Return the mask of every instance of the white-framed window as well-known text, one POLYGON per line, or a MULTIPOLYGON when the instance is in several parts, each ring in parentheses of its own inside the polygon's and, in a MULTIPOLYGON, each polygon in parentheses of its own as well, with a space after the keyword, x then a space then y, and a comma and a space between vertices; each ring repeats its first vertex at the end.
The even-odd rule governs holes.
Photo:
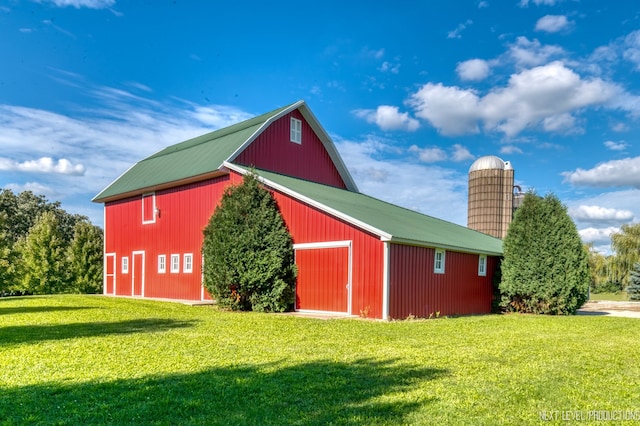
POLYGON ((481 255, 479 256, 478 267, 478 275, 481 276, 486 276, 487 272, 487 256, 485 255, 481 255))
POLYGON ((193 269, 193 254, 189 253, 188 254, 184 254, 183 259, 183 272, 186 273, 192 273, 193 269))
POLYGON ((125 256, 126 257, 122 257, 122 273, 128 273, 129 271, 129 258, 125 256))
POLYGON ((156 219, 157 210, 156 205, 156 200, 155 193, 148 193, 142 195, 142 224, 148 224, 155 223, 156 219))
POLYGON ((441 249, 437 249, 435 250, 434 261, 434 273, 440 274, 444 274, 445 270, 445 250, 441 249))
POLYGON ((291 117, 290 126, 290 141, 296 143, 301 144, 302 125, 302 121, 298 119, 291 117))
POLYGON ((171 259, 170 272, 173 273, 178 273, 180 270, 180 255, 178 254, 173 254, 171 255, 171 259))
POLYGON ((166 255, 163 254, 158 256, 158 273, 166 273, 166 255))

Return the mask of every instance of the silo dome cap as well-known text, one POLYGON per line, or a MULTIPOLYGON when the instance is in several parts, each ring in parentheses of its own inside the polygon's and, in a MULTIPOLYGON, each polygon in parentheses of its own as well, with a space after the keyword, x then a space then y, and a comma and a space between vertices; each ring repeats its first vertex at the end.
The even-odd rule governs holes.
POLYGON ((504 170, 508 168, 511 169, 512 167, 509 162, 505 163, 502 159, 496 156, 484 156, 477 159, 470 167, 469 172, 473 172, 475 171, 482 170, 495 169, 504 170))

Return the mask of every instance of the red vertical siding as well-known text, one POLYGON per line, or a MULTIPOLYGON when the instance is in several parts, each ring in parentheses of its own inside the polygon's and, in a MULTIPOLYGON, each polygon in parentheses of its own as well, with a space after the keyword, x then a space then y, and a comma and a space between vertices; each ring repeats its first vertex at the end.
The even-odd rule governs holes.
POLYGON ((390 244, 389 255, 390 261, 389 290, 389 318, 403 319, 411 315, 422 317, 427 317, 438 312, 443 315, 487 313, 491 311, 492 293, 492 279, 496 266, 496 257, 487 257, 487 276, 478 276, 478 255, 447 251, 445 258, 445 274, 434 274, 434 249, 396 244, 390 244))
POLYGON ((369 317, 376 318, 382 318, 383 272, 383 245, 378 236, 371 234, 341 220, 279 192, 273 192, 281 212, 292 236, 295 244, 334 241, 351 241, 352 258, 351 293, 351 313, 355 315, 366 312, 369 317))
POLYGON ((297 109, 296 110, 274 122, 234 160, 235 163, 258 168, 342 188, 346 187, 338 171, 321 141, 297 109), (290 117, 302 120, 302 144, 290 142, 290 117))
MULTIPOLYGON (((105 253, 116 253, 115 270, 116 295, 132 295, 132 267, 141 268, 142 256, 136 255, 135 264, 133 252, 144 252, 144 296, 149 297, 200 300, 202 295, 201 282, 201 249, 203 237, 202 232, 219 201, 223 190, 229 183, 229 177, 225 176, 167 190, 155 192, 155 202, 157 210, 154 223, 142 224, 142 196, 134 197, 105 204, 105 253), (170 273, 170 254, 180 254, 180 273, 170 273), (193 253, 193 270, 190 274, 183 271, 183 260, 186 253, 193 253), (165 273, 158 273, 158 255, 166 255, 167 267, 165 273), (127 274, 122 273, 121 264, 123 255, 129 257, 130 266, 127 274)), ((142 283, 135 280, 140 292, 142 283)), ((142 275, 137 276, 142 281, 142 275)))
POLYGON ((349 247, 323 247, 325 248, 301 249, 296 251, 296 263, 298 271, 295 309, 336 312, 348 312, 348 303, 349 247))

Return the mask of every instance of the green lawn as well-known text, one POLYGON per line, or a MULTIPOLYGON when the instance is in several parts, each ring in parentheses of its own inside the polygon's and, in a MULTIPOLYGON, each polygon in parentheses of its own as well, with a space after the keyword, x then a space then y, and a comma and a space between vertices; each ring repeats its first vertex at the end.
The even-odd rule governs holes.
POLYGON ((317 425, 331 424, 362 425, 377 424, 538 424, 542 416, 553 417, 588 416, 590 411, 633 411, 640 421, 640 320, 602 316, 544 317, 521 315, 495 315, 418 321, 384 322, 365 320, 320 320, 275 314, 221 312, 214 307, 191 307, 178 304, 91 296, 0 298, 0 424, 232 424, 317 425))
POLYGON ((592 301, 629 301, 628 296, 626 292, 618 292, 616 293, 591 293, 589 299, 592 301))

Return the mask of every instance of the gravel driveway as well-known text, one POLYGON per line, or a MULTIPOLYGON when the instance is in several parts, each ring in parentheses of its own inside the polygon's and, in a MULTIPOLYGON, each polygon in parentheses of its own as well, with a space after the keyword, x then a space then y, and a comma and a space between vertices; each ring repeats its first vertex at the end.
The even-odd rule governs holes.
POLYGON ((640 318, 640 302, 626 302, 604 301, 589 301, 576 313, 579 315, 604 315, 624 317, 635 318, 640 318))

